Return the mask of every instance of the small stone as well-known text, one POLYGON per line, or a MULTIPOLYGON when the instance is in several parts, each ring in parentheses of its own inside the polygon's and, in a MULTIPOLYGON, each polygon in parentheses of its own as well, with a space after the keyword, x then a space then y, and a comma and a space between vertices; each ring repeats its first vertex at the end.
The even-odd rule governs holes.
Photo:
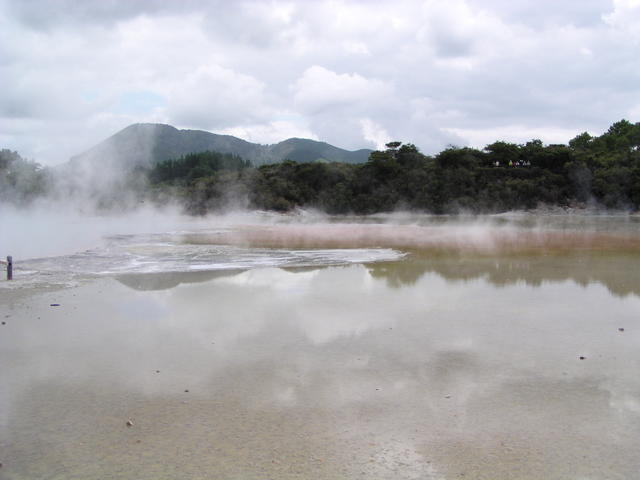
POLYGON ((51 304, 50 305, 50 306, 55 307, 57 307, 61 305, 57 303, 53 303, 51 304))
POLYGON ((584 360, 587 358, 584 356, 580 356, 579 358, 580 360, 584 360))
POLYGON ((2 325, 6 325, 6 322, 4 321, 1 322, 2 325))
POLYGON ((160 373, 160 370, 156 370, 156 373, 160 373))
POLYGON ((451 396, 449 395, 445 395, 446 400, 447 399, 451 398, 451 396))
POLYGON ((126 426, 128 427, 132 427, 134 424, 131 420, 127 420, 126 422, 126 426))
POLYGON ((187 389, 184 390, 185 393, 189 393, 189 390, 187 389))
POLYGON ((619 330, 617 331, 623 332, 625 329, 621 327, 617 329, 619 330))

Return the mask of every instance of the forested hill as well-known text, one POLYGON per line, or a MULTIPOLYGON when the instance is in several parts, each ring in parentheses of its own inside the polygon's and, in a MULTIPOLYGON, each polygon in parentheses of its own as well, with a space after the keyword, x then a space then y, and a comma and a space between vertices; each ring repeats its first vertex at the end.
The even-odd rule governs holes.
MULTIPOLYGON (((534 208, 541 204, 567 206, 585 206, 638 212, 640 205, 640 124, 623 120, 614 124, 601 136, 594 137, 586 133, 579 134, 566 145, 545 145, 539 140, 518 144, 497 141, 482 149, 450 147, 433 156, 422 154, 413 144, 389 143, 385 150, 372 152, 365 163, 355 164, 325 160, 303 163, 291 160, 257 167, 241 154, 222 153, 212 150, 176 156, 146 167, 129 170, 127 176, 109 179, 108 174, 114 169, 92 170, 91 175, 100 180, 102 188, 98 189, 82 177, 45 169, 9 150, 0 150, 0 200, 20 204, 51 195, 61 198, 80 197, 101 208, 125 208, 144 200, 159 202, 180 200, 189 212, 199 214, 239 206, 255 209, 289 210, 298 207, 311 207, 338 214, 343 213, 367 214, 400 209, 442 213, 466 212, 483 213, 534 208)), ((286 156, 296 158, 292 149, 286 156)), ((135 153, 135 143, 127 147, 135 153)))
POLYGON ((270 209, 285 211, 297 207, 315 207, 331 213, 352 213, 365 214, 398 209, 412 209, 436 213, 469 212, 481 213, 533 208, 542 203, 550 205, 578 205, 637 211, 640 206, 640 123, 633 124, 623 119, 598 138, 582 132, 567 145, 544 145, 537 139, 522 145, 498 141, 481 150, 470 148, 449 148, 433 156, 424 155, 412 144, 389 143, 386 150, 373 152, 365 164, 323 163, 300 164, 292 161, 250 169, 219 170, 203 176, 185 174, 178 178, 163 177, 163 181, 155 185, 155 193, 172 187, 185 202, 190 212, 202 213, 242 202, 251 208, 270 209))
POLYGON ((348 151, 325 143, 312 140, 294 138, 272 145, 262 145, 253 143, 228 135, 221 135, 199 130, 180 130, 166 124, 132 124, 87 151, 72 158, 71 164, 85 168, 107 163, 115 168, 132 169, 139 167, 147 168, 161 161, 178 158, 187 154, 208 151, 231 154, 239 156, 255 165, 280 162, 286 158, 301 162, 309 162, 321 160, 351 163, 364 163, 372 150, 348 151))

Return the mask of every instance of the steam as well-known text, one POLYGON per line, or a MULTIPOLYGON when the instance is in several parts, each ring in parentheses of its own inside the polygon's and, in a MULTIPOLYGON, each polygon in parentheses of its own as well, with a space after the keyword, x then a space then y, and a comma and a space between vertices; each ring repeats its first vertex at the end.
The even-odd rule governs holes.
POLYGON ((418 250, 478 253, 488 254, 580 250, 640 250, 640 237, 635 232, 623 231, 604 232, 586 228, 583 221, 580 226, 548 226, 536 219, 533 226, 509 220, 498 223, 494 220, 480 219, 462 219, 450 218, 444 223, 442 218, 426 216, 419 217, 424 224, 402 224, 402 219, 417 218, 409 214, 400 214, 397 221, 395 216, 387 216, 385 223, 364 224, 360 223, 320 223, 265 225, 256 224, 239 226, 212 236, 206 233, 185 235, 184 242, 198 244, 214 243, 272 248, 391 248, 405 250, 418 250))
POLYGON ((137 209, 126 214, 98 214, 94 212, 85 212, 80 208, 76 208, 70 203, 57 202, 49 205, 39 204, 27 210, 6 206, 0 209, 0 221, 3 233, 0 239, 0 256, 13 255, 17 262, 22 259, 64 255, 86 250, 102 243, 107 235, 134 233, 144 233, 158 231, 166 227, 174 228, 187 227, 194 224, 189 218, 182 215, 174 208, 159 210, 149 207, 137 209))
POLYGON ((240 210, 235 209, 223 214, 196 217, 184 215, 178 205, 159 207, 145 204, 127 212, 97 212, 59 201, 47 204, 40 203, 27 210, 10 207, 0 208, 0 221, 3 233, 0 237, 0 256, 13 255, 16 260, 70 254, 103 245, 107 236, 123 234, 178 233, 183 244, 202 245, 230 245, 253 248, 302 249, 331 249, 384 248, 404 251, 417 250, 485 254, 538 253, 575 250, 613 250, 640 251, 640 219, 636 216, 542 216, 523 214, 471 217, 442 217, 401 212, 369 217, 329 217, 321 212, 300 210, 290 214, 240 210))
MULTIPOLYGON (((156 148, 167 149, 157 125, 133 125, 125 142, 108 139, 67 164, 53 169, 48 177, 48 195, 27 205, 0 207, 0 222, 3 232, 0 238, 0 257, 11 254, 18 265, 20 260, 67 255, 103 247, 109 236, 160 233, 180 233, 181 242, 186 245, 226 245, 250 248, 285 249, 389 249, 404 251, 452 252, 488 254, 607 249, 640 251, 640 236, 637 222, 629 221, 626 229, 601 229, 608 224, 600 218, 595 222, 587 216, 560 221, 550 216, 542 219, 535 215, 503 215, 479 217, 467 215, 448 217, 403 212, 365 217, 330 217, 318 211, 300 210, 287 214, 248 211, 248 193, 237 184, 217 185, 218 191, 207 191, 204 197, 195 196, 195 204, 204 204, 204 199, 213 199, 214 204, 205 204, 201 217, 184 215, 184 206, 170 195, 149 200, 146 169, 151 166, 156 148), (217 214, 203 215, 216 206, 217 214), (124 158, 132 159, 132 164, 125 164, 124 158)), ((584 187, 585 199, 590 188, 590 181, 585 172, 576 170, 574 181, 584 187)))

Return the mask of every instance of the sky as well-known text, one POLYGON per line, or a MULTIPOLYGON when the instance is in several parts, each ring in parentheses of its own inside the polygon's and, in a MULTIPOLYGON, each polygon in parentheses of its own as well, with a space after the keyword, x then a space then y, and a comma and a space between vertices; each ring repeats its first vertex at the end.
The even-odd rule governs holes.
POLYGON ((155 122, 237 136, 249 141, 270 145, 291 137, 313 138, 347 149, 379 148, 391 140, 413 143, 424 153, 434 154, 451 145, 481 147, 499 140, 523 143, 535 138, 547 143, 565 143, 584 130, 598 136, 617 120, 640 121, 640 0, 358 0, 254 1, 182 0, 0 0, 0 148, 8 148, 44 165, 60 164, 133 123, 155 122))

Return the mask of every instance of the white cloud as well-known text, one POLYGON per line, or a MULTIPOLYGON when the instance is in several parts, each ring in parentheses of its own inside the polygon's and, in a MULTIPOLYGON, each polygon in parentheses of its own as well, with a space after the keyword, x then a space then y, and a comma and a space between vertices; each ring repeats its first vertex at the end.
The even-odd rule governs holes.
POLYGON ((350 54, 357 55, 370 56, 371 54, 368 47, 365 42, 360 42, 346 41, 342 43, 342 45, 345 51, 350 54))
POLYGON ((217 129, 226 128, 243 123, 250 123, 266 118, 269 112, 265 104, 264 93, 264 83, 250 76, 216 65, 206 65, 187 75, 182 82, 177 82, 169 94, 168 118, 179 125, 203 129, 217 129))
POLYGON ((556 144, 563 143, 565 144, 579 133, 572 129, 559 128, 555 127, 529 127, 521 125, 512 125, 508 126, 479 129, 444 128, 444 130, 456 135, 465 140, 467 145, 482 149, 487 145, 499 141, 504 141, 522 144, 534 139, 539 139, 548 144, 556 144))
POLYGON ((614 27, 619 27, 626 28, 630 26, 637 26, 638 22, 640 19, 640 0, 613 0, 613 10, 609 13, 603 16, 603 20, 608 24, 614 27))
POLYGON ((497 0, 320 0, 309 2, 278 0, 114 2, 55 0, 0 0, 0 148, 11 148, 44 163, 59 163, 133 122, 160 121, 186 127, 238 133, 248 139, 272 143, 290 136, 311 136, 345 148, 361 148, 388 138, 411 142, 431 154, 454 142, 490 143, 502 134, 516 140, 532 134, 550 142, 563 141, 582 131, 601 132, 620 118, 637 115, 640 82, 637 55, 640 38, 640 0, 521 1, 497 0), (132 105, 141 91, 158 100, 132 105))
POLYGON ((314 134, 311 130, 295 122, 283 120, 284 121, 275 121, 264 124, 247 125, 225 128, 218 133, 230 135, 255 143, 266 144, 273 144, 289 138, 305 138, 319 140, 318 136, 314 134))
POLYGON ((314 65, 306 70, 293 86, 295 105, 305 112, 312 113, 320 113, 332 109, 339 109, 357 105, 362 106, 367 103, 377 103, 385 101, 391 94, 391 88, 383 82, 377 79, 368 79, 356 73, 347 73, 339 74, 320 66, 314 65))

